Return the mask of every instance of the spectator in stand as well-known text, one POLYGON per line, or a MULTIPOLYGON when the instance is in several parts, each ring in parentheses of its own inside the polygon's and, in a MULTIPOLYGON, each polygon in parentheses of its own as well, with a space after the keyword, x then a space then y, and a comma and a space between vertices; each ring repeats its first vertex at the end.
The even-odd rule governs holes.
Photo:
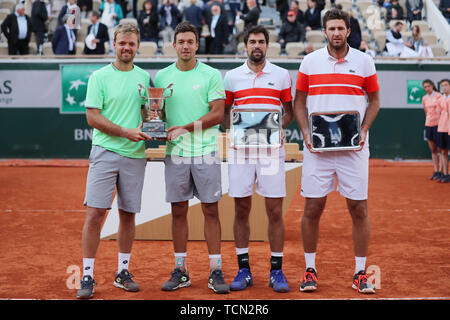
POLYGON ((436 144, 439 149, 440 147, 440 166, 441 176, 437 181, 445 183, 450 183, 450 177, 448 169, 448 151, 450 147, 449 117, 450 97, 450 79, 444 79, 440 81, 440 87, 442 91, 442 96, 439 102, 440 116, 438 124, 437 133, 437 139, 436 144))
POLYGON ((233 31, 233 29, 235 25, 235 22, 238 10, 239 11, 241 11, 241 1, 239 0, 228 0, 228 2, 230 9, 230 17, 231 19, 229 21, 230 31, 230 35, 233 31))
POLYGON ((197 28, 198 33, 199 37, 201 37, 202 29, 203 23, 204 25, 204 20, 202 10, 197 4, 198 0, 190 0, 190 6, 184 9, 184 20, 189 22, 197 28))
MULTIPOLYGON (((76 0, 68 0, 68 2, 62 7, 58 16, 58 23, 59 27, 64 25, 66 20, 68 20, 64 17, 69 14, 74 15, 78 14, 81 12, 76 2, 76 0)), ((72 28, 72 29, 74 33, 76 37, 77 35, 77 30, 76 28, 72 28)), ((51 19, 50 15, 48 19, 51 19)))
POLYGON ((414 25, 412 29, 412 34, 407 39, 406 44, 408 47, 416 52, 418 56, 423 57, 434 57, 432 51, 427 42, 426 43, 420 32, 420 28, 418 25, 414 25))
POLYGON ((390 7, 391 7, 392 3, 391 4, 391 0, 381 0, 383 1, 378 1, 379 6, 382 7, 386 8, 386 9, 390 7))
POLYGON ((238 11, 237 14, 244 22, 244 29, 246 30, 250 28, 252 26, 256 26, 258 23, 259 18, 260 14, 260 10, 257 5, 257 1, 255 0, 246 0, 246 4, 248 8, 248 12, 244 14, 243 12, 238 11))
MULTIPOLYGON (((298 1, 294 0, 290 2, 290 10, 295 12, 296 16, 296 21, 300 23, 304 29, 304 14, 302 10, 299 7, 298 1)), ((304 33, 304 30, 303 31, 304 33)))
MULTIPOLYGON (((133 17, 137 19, 139 15, 139 10, 140 12, 141 8, 138 8, 138 2, 140 1, 136 0, 130 0, 130 2, 132 1, 132 17, 133 17)), ((159 0, 149 0, 152 2, 153 8, 158 9, 159 7, 159 0)))
POLYGON ((48 15, 46 5, 44 0, 35 0, 32 7, 31 16, 31 22, 33 31, 35 34, 36 43, 37 47, 37 55, 42 55, 43 51, 42 47, 44 42, 45 34, 46 36, 47 30, 46 22, 48 19, 48 15))
POLYGON ((107 0, 102 2, 98 10, 101 12, 101 22, 108 27, 109 43, 110 53, 114 52, 113 42, 114 38, 114 32, 115 28, 119 23, 120 20, 124 17, 122 9, 120 5, 113 0, 107 0))
POLYGON ((210 22, 209 28, 211 36, 211 45, 210 54, 224 54, 224 49, 228 43, 229 32, 228 23, 227 19, 225 15, 221 13, 221 9, 219 5, 216 4, 211 7, 212 17, 211 24, 210 22))
MULTIPOLYGON (((223 4, 223 0, 210 0, 206 2, 205 2, 202 9, 203 11, 203 17, 205 24, 209 27, 211 24, 213 16, 211 10, 212 6, 217 4, 220 8, 222 13, 226 11, 223 4)), ((209 54, 212 47, 212 38, 212 36, 205 37, 205 54, 209 54)))
POLYGON ((376 56, 376 52, 374 50, 370 49, 367 43, 363 40, 362 39, 359 50, 363 52, 364 52, 372 57, 374 57, 376 56))
POLYGON ((427 79, 422 82, 423 89, 425 90, 426 94, 422 99, 422 105, 423 103, 426 118, 425 121, 425 138, 427 139, 428 143, 432 156, 432 160, 434 168, 434 172, 430 179, 433 180, 437 180, 441 176, 439 163, 440 165, 439 157, 438 148, 436 144, 437 140, 437 129, 440 116, 439 102, 442 96, 436 88, 433 81, 429 79, 427 79))
MULTIPOLYGON (((326 2, 325 0, 316 0, 317 7, 319 11, 321 11, 325 8, 326 2)), ((330 0, 331 5, 334 5, 335 4, 335 0, 330 0)))
POLYGON ((387 8, 386 18, 387 22, 388 22, 392 20, 403 20, 404 18, 403 8, 400 5, 398 0, 392 0, 392 4, 391 6, 387 8))
POLYGON ((442 13, 444 17, 450 25, 450 0, 440 0, 439 7, 439 9, 442 13))
POLYGON ((90 11, 88 16, 91 23, 88 27, 87 32, 87 36, 92 34, 94 38, 92 39, 92 43, 95 43, 95 49, 89 49, 85 44, 84 54, 101 54, 101 55, 105 54, 105 47, 104 43, 109 41, 108 29, 107 26, 100 22, 100 13, 96 11, 90 11))
POLYGON ((394 25, 392 29, 388 30, 386 33, 386 49, 385 49, 390 56, 400 56, 403 50, 406 46, 406 42, 404 42, 402 36, 401 31, 403 27, 403 23, 401 21, 397 21, 394 25))
POLYGON ((146 0, 143 4, 142 10, 139 13, 137 18, 140 34, 140 41, 152 41, 158 44, 159 36, 159 19, 158 12, 157 8, 153 6, 152 2, 150 0, 146 0))
POLYGON ((304 17, 306 31, 315 30, 319 30, 322 28, 321 25, 321 10, 318 8, 316 0, 307 0, 308 8, 305 12, 304 17))
POLYGON ((253 26, 257 26, 260 14, 260 10, 257 5, 257 0, 246 0, 246 4, 248 8, 248 12, 244 14, 243 12, 238 11, 237 14, 244 22, 244 29, 242 32, 236 33, 232 36, 231 43, 232 48, 233 52, 237 52, 237 48, 240 38, 242 38, 246 30, 253 26))
POLYGON ((73 23, 74 16, 70 15, 66 15, 63 17, 64 25, 58 27, 53 35, 52 40, 52 48, 55 55, 69 55, 67 54, 74 55, 76 52, 76 39, 75 34, 72 28, 70 27, 73 23))
POLYGON ((287 19, 288 12, 290 8, 289 7, 289 0, 276 0, 275 5, 276 5, 276 9, 279 13, 281 24, 288 20, 287 19))
POLYGON ((80 9, 80 11, 81 19, 88 18, 89 18, 89 12, 91 12, 93 8, 93 0, 77 0, 77 4, 80 9))
POLYGON ((164 0, 163 4, 159 9, 161 33, 162 38, 164 43, 171 42, 169 43, 173 43, 174 31, 176 27, 181 20, 181 16, 180 12, 175 4, 170 0, 164 0))
POLYGON ((81 9, 77 6, 76 1, 77 0, 68 0, 68 2, 62 7, 58 16, 58 24, 59 26, 63 26, 65 23, 63 17, 68 14, 72 14, 74 13, 68 11, 71 9, 76 10, 76 8, 81 9))
POLYGON ((407 18, 407 19, 410 23, 414 20, 422 20, 422 18, 423 0, 406 0, 407 18))
POLYGON ((294 11, 290 10, 287 15, 287 21, 283 22, 282 26, 281 26, 278 38, 278 42, 280 43, 282 49, 285 49, 287 43, 292 42, 302 42, 305 40, 304 33, 302 33, 302 28, 300 24, 296 19, 296 15, 294 11))
POLYGON ((130 8, 129 4, 129 0, 115 0, 116 4, 117 4, 121 7, 123 15, 123 17, 126 17, 128 14, 130 8))
POLYGON ((305 48, 303 52, 299 54, 302 55, 306 55, 314 51, 314 47, 313 47, 312 43, 307 43, 305 46, 305 48))
MULTIPOLYGON (((357 19, 353 17, 353 12, 350 8, 347 12, 348 12, 350 19, 350 30, 351 30, 350 34, 347 39, 349 46, 353 48, 358 49, 360 48, 362 36, 360 27, 359 22, 357 19)), ((342 5, 337 5, 340 6, 342 5)))
POLYGON ((1 30, 4 34, 7 39, 8 43, 8 54, 11 55, 17 55, 15 54, 25 55, 29 53, 29 43, 31 36, 32 27, 31 24, 31 20, 25 13, 25 9, 24 4, 20 3, 15 6, 15 12, 8 15, 5 19, 1 25, 1 30))

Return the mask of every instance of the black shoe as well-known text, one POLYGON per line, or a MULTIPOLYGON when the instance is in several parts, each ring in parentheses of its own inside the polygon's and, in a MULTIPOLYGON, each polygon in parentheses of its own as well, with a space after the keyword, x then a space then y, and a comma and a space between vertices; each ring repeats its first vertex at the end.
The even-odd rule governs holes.
POLYGON ((440 172, 434 172, 432 176, 431 175, 430 180, 437 180, 440 174, 440 172))
POLYGON ((88 299, 92 297, 94 293, 94 287, 96 284, 95 280, 91 277, 91 276, 87 275, 82 278, 81 282, 81 286, 79 290, 77 292, 77 298, 82 299, 88 299))

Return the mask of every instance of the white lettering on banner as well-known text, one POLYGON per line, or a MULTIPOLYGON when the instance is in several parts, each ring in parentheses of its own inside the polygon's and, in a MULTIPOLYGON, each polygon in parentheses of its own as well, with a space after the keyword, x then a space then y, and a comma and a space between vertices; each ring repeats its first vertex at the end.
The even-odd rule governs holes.
POLYGON ((61 103, 61 81, 60 72, 55 70, 9 70, 6 72, 0 71, 0 108, 58 108, 61 103))
POLYGON ((293 142, 298 142, 303 141, 303 137, 301 133, 298 129, 292 129, 294 130, 289 129, 285 129, 286 141, 290 143, 293 142))
POLYGON ((77 141, 83 141, 92 140, 92 137, 93 129, 81 129, 77 128, 79 129, 74 129, 74 140, 77 141))

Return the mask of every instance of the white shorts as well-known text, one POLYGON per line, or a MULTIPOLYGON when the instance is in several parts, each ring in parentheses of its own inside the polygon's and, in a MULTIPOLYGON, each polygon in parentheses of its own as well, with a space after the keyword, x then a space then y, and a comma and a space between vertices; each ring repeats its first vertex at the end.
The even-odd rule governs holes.
POLYGON ((353 200, 366 200, 368 195, 369 158, 370 153, 367 145, 360 151, 330 151, 319 153, 311 153, 305 146, 303 153, 303 163, 301 183, 301 195, 308 198, 320 198, 335 190, 335 176, 337 179, 337 191, 344 197, 353 200))
POLYGON ((236 159, 230 151, 228 158, 229 193, 228 191, 229 196, 238 198, 251 196, 256 182, 256 192, 263 197, 272 198, 282 198, 286 196, 285 167, 285 152, 283 148, 277 156, 268 158, 256 158, 236 159))

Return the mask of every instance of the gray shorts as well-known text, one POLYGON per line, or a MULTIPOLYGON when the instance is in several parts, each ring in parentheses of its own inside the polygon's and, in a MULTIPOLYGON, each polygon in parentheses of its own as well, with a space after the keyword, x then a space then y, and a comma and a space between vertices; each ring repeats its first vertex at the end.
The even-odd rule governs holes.
POLYGON ((217 151, 202 157, 181 157, 173 155, 167 155, 164 160, 165 166, 166 201, 171 203, 176 202, 182 202, 191 199, 195 196, 203 203, 214 203, 220 200, 222 195, 221 180, 221 166, 219 157, 217 151))
POLYGON ((124 211, 134 213, 140 212, 141 208, 141 200, 146 164, 146 158, 140 158, 138 159, 125 157, 99 146, 93 145, 91 151, 89 159, 89 169, 87 179, 85 200, 83 205, 95 208, 111 209, 112 202, 115 188, 117 189, 118 208, 124 211))

